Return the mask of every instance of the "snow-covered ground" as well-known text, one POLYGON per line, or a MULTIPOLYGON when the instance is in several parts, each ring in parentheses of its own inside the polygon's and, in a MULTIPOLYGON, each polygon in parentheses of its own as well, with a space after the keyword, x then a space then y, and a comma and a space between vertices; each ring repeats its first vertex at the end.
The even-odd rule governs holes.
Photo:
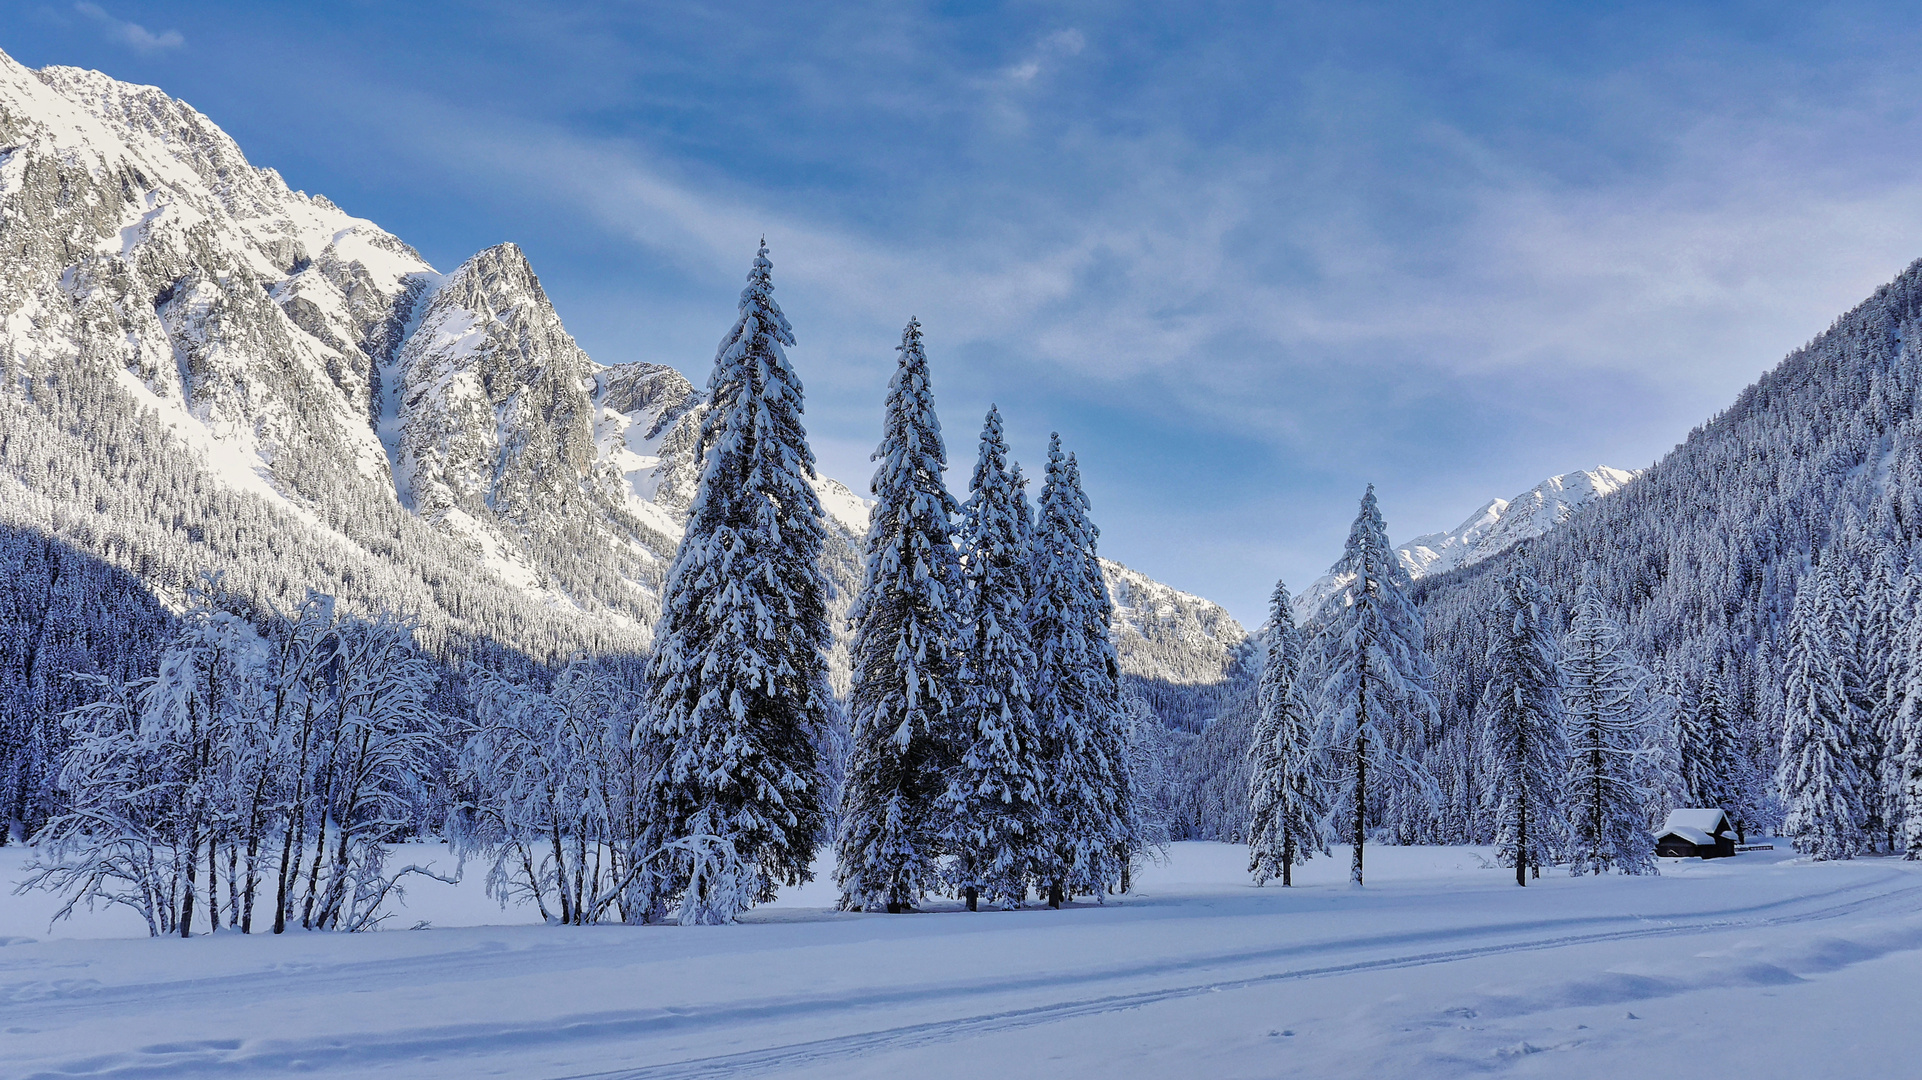
MULTIPOLYGON (((1917 1075, 1913 1009, 1922 996, 1922 866, 1883 858, 1811 865, 1779 850, 1710 863, 1665 861, 1661 878, 1572 880, 1556 873, 1523 890, 1473 848, 1371 849, 1369 888, 1346 887, 1344 857, 1313 862, 1296 889, 1249 887, 1240 846, 1182 843, 1123 900, 1065 910, 873 916, 832 913, 827 886, 805 888, 730 928, 549 928, 493 906, 475 885, 418 887, 391 927, 429 920, 435 929, 348 935, 106 939, 141 929, 118 915, 85 916, 47 931, 48 898, 0 896, 0 1076, 315 1075, 569 1077, 1370 1077, 1526 1076, 1738 1078, 1917 1075)), ((0 878, 17 878, 23 852, 0 849, 0 878)))

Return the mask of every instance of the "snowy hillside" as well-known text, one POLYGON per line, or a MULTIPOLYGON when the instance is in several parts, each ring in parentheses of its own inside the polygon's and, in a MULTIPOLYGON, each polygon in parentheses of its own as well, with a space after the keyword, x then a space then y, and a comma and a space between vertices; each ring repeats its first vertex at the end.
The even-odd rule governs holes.
MULTIPOLYGON (((237 144, 203 115, 157 90, 66 67, 32 72, 0 54, 0 198, 10 258, 0 276, 6 318, 0 345, 16 378, 99 383, 112 408, 158 415, 179 449, 215 482, 310 523, 371 502, 395 502, 471 556, 495 580, 540 605, 645 634, 657 607, 660 573, 677 540, 696 473, 697 392, 675 369, 655 364, 597 365, 572 340, 519 247, 502 243, 442 275, 398 238, 249 164, 237 144)), ((835 482, 820 482, 847 544, 866 519, 863 503, 835 482)))
POLYGON ((1176 590, 1113 561, 1102 560, 1102 571, 1115 609, 1111 629, 1126 684, 1145 697, 1169 726, 1195 730, 1214 717, 1229 698, 1249 684, 1252 674, 1249 632, 1220 606, 1200 597, 1176 590))
MULTIPOLYGON (((1538 537, 1565 523, 1575 511, 1631 482, 1637 474, 1603 465, 1591 471, 1577 471, 1552 477, 1511 499, 1492 499, 1451 531, 1421 535, 1396 547, 1401 564, 1411 579, 1439 574, 1483 561, 1523 541, 1538 537)), ((1347 582, 1330 573, 1317 579, 1293 598, 1296 622, 1304 622, 1347 582)))

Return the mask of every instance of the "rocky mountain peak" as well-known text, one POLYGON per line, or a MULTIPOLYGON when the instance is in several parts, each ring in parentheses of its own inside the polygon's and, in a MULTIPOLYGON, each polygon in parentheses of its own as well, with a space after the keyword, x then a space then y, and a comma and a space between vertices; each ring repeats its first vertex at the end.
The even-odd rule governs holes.
POLYGON ((519 247, 504 243, 474 255, 432 289, 416 328, 400 350, 397 414, 400 419, 394 474, 403 496, 417 511, 435 517, 455 508, 478 520, 498 513, 521 524, 553 514, 580 496, 595 457, 592 363, 568 333, 519 247))

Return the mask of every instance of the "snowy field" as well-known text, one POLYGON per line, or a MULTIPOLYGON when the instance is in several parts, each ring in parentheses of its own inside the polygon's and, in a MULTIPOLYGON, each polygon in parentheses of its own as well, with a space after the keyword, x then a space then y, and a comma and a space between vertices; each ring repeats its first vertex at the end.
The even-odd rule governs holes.
MULTIPOLYGON (((1347 888, 1344 857, 1312 862, 1295 890, 1247 885, 1243 847, 1183 843, 1124 900, 1060 911, 854 915, 832 913, 830 889, 817 883, 729 928, 547 928, 487 901, 477 884, 419 886, 386 932, 151 940, 133 919, 100 913, 47 929, 48 896, 0 896, 0 1076, 132 1076, 655 1077, 1371 1077, 1794 1077, 1914 1075, 1913 1029, 1922 991, 1922 865, 1885 859, 1811 865, 1779 850, 1710 863, 1664 861, 1661 878, 1571 880, 1557 873, 1523 891, 1477 848, 1371 848, 1369 888, 1347 888)), ((17 879, 24 852, 0 849, 0 878, 17 879)))

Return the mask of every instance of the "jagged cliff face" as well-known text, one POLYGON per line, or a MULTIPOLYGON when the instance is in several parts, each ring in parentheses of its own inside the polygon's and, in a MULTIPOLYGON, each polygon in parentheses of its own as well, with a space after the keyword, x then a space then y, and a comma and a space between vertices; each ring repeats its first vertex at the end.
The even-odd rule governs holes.
POLYGON ((394 418, 394 480, 404 502, 423 516, 438 518, 457 508, 478 521, 492 517, 522 527, 535 527, 544 519, 564 517, 589 486, 598 455, 594 437, 595 380, 592 363, 567 333, 519 248, 506 243, 476 255, 431 289, 417 327, 399 351, 393 400, 382 405, 394 418))
POLYGON ((407 277, 429 269, 413 250, 369 223, 287 188, 275 172, 251 168, 232 141, 206 118, 155 89, 122 84, 96 73, 56 67, 36 74, 0 55, 0 273, 7 350, 62 361, 92 376, 131 380, 131 389, 160 408, 177 408, 291 492, 316 484, 315 469, 328 468, 358 479, 386 478, 383 456, 368 424, 375 354, 390 347, 408 295, 407 277))

